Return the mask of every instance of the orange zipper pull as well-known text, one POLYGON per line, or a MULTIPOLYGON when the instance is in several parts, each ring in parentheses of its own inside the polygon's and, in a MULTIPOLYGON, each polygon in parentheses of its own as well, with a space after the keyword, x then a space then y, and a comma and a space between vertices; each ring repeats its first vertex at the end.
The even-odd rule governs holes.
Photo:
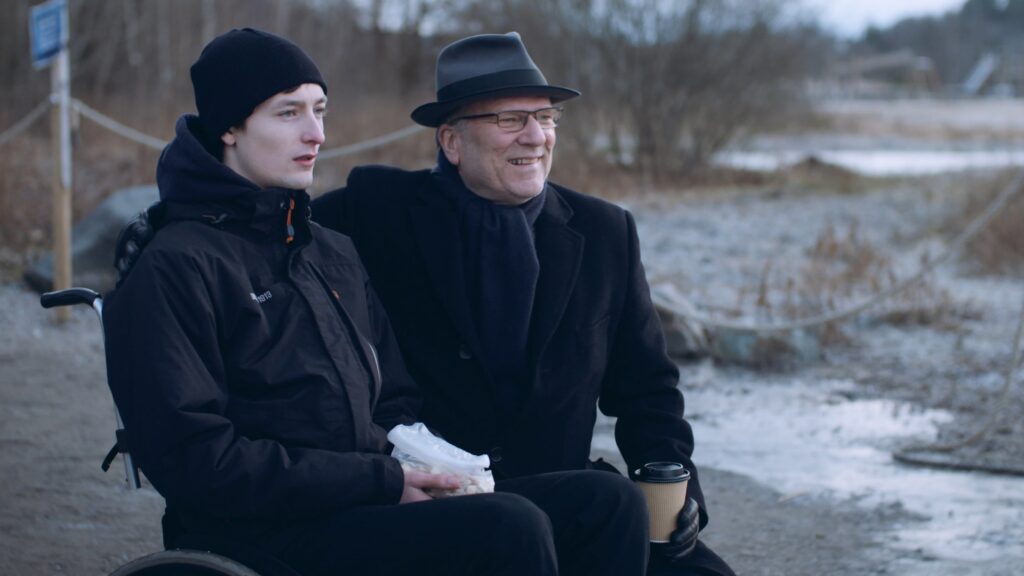
POLYGON ((286 218, 287 235, 286 242, 288 245, 294 241, 294 237, 295 231, 292 222, 293 211, 295 207, 295 200, 290 198, 290 203, 286 218))

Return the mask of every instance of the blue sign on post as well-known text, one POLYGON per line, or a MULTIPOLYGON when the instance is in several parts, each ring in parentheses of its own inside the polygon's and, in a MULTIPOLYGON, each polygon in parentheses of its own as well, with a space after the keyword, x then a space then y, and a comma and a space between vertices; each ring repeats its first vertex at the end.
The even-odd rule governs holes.
POLYGON ((31 8, 30 17, 30 32, 32 59, 35 68, 43 68, 61 51, 66 44, 68 31, 65 16, 66 12, 65 8, 66 4, 65 0, 51 0, 31 8))

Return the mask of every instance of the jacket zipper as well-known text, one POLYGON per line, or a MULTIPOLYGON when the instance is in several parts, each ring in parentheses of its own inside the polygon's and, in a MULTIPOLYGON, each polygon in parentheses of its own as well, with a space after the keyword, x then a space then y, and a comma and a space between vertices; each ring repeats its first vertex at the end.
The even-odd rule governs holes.
POLYGON ((306 263, 323 286, 334 299, 335 303, 344 322, 360 345, 359 349, 375 384, 370 404, 372 408, 376 404, 382 389, 382 376, 376 351, 373 345, 359 330, 341 303, 340 296, 329 284, 324 276, 317 268, 307 261, 306 263))

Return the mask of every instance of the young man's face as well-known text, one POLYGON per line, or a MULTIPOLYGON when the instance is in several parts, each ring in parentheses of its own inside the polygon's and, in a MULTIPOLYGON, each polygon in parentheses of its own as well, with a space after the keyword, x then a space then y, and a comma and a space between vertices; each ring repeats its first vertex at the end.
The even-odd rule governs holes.
MULTIPOLYGON (((457 166, 462 180, 471 191, 500 204, 518 205, 534 197, 542 191, 551 168, 556 137, 555 128, 542 128, 536 118, 530 117, 522 130, 504 131, 495 122, 484 119, 459 120, 455 125, 445 124, 439 130, 440 142, 448 160, 457 166)), ((470 103, 457 116, 468 116, 513 110, 534 111, 552 107, 551 99, 544 97, 509 97, 470 103)))
POLYGON ((221 137, 224 144, 224 164, 262 188, 275 187, 294 189, 306 189, 312 184, 314 166, 319 147, 324 141, 324 118, 327 100, 321 85, 307 82, 290 92, 282 92, 261 103, 245 121, 243 126, 232 128, 221 137))

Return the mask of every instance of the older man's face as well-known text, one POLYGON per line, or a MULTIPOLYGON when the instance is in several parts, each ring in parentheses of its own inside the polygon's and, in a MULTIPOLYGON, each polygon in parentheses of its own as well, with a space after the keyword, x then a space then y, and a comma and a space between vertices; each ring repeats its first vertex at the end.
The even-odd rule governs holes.
MULTIPOLYGON (((523 128, 515 131, 505 131, 488 118, 461 120, 452 125, 446 124, 439 129, 439 136, 443 151, 451 163, 457 166, 462 180, 471 191, 496 203, 508 205, 520 204, 536 196, 542 191, 551 168, 556 137, 554 127, 542 128, 535 117, 530 117, 523 128)), ((511 97, 475 102, 458 112, 458 117, 502 112, 511 110, 534 111, 552 107, 551 99, 543 97, 511 97)))

